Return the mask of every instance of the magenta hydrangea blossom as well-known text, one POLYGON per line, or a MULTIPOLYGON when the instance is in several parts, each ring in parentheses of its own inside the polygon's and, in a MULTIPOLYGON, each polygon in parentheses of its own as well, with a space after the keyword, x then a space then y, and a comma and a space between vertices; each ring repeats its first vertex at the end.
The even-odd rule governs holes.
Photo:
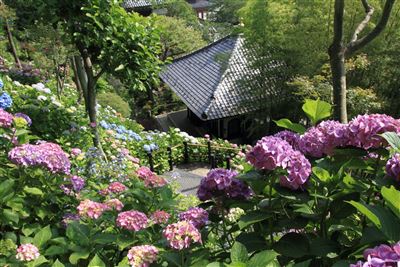
POLYGON ((336 147, 342 147, 348 145, 349 141, 349 132, 347 123, 346 125, 336 121, 328 120, 320 123, 317 126, 309 128, 300 138, 299 145, 300 151, 305 154, 315 157, 321 157, 325 155, 331 155, 336 147))
POLYGON ((82 154, 82 150, 78 148, 72 148, 71 151, 71 155, 74 156, 74 157, 79 155, 82 154))
POLYGON ((350 145, 366 149, 374 148, 378 148, 387 143, 379 134, 386 132, 393 132, 400 133, 400 120, 395 119, 390 116, 383 114, 372 114, 370 115, 360 115, 355 118, 349 122, 349 143, 350 145))
POLYGON ((119 199, 117 199, 113 198, 115 199, 111 199, 107 200, 104 204, 109 208, 107 209, 114 209, 118 211, 121 211, 123 209, 124 205, 119 199))
POLYGON ((366 249, 363 254, 365 262, 360 261, 355 264, 351 264, 350 267, 397 267, 400 260, 400 242, 398 242, 391 246, 383 244, 370 249, 366 249))
POLYGON ((102 203, 100 203, 87 199, 82 201, 81 201, 77 208, 78 212, 78 214, 82 217, 88 217, 92 219, 97 219, 102 215, 104 211, 108 209, 108 206, 102 203))
POLYGON ((253 148, 246 154, 246 158, 252 165, 258 169, 270 170, 274 170, 278 167, 286 168, 289 159, 287 153, 289 151, 293 151, 292 146, 287 142, 278 137, 267 136, 259 140, 253 148))
POLYGON ((208 212, 205 210, 201 208, 197 207, 192 207, 187 210, 187 211, 179 213, 179 219, 182 221, 188 221, 192 223, 196 228, 200 228, 204 226, 208 221, 208 212))
POLYGON ((74 175, 75 176, 71 176, 70 179, 72 185, 75 192, 80 192, 83 188, 85 185, 85 180, 82 178, 78 176, 74 175))
POLYGON ((192 242, 202 243, 200 231, 190 222, 186 221, 181 221, 176 223, 168 225, 163 231, 163 235, 169 243, 170 247, 175 248, 173 249, 181 250, 190 246, 192 242))
POLYGON ((282 139, 289 143, 295 150, 299 150, 299 147, 300 135, 291 131, 285 130, 283 131, 281 131, 275 134, 274 137, 277 137, 282 139))
POLYGON ((151 214, 151 221, 156 224, 160 224, 167 223, 171 215, 170 214, 166 212, 161 210, 158 210, 151 214))
POLYGON ((53 173, 60 173, 69 174, 71 165, 66 153, 62 149, 59 145, 53 143, 47 142, 42 142, 36 145, 26 144, 13 148, 8 154, 9 159, 14 163, 19 165, 28 166, 42 166, 46 168, 53 173))
POLYGON ((137 211, 133 210, 131 211, 127 211, 119 213, 116 220, 117 226, 131 231, 138 231, 144 229, 148 226, 148 221, 149 221, 147 217, 144 213, 137 211))
POLYGON ((281 186, 287 187, 293 190, 296 190, 303 187, 306 183, 311 173, 311 165, 307 158, 299 151, 293 149, 288 142, 277 137, 271 136, 267 136, 258 141, 255 147, 247 153, 247 160, 254 166, 259 169, 268 170, 274 170, 278 168, 281 168, 287 171, 287 175, 280 178, 280 182, 281 186))
POLYGON ((280 185, 295 190, 302 188, 304 184, 306 184, 311 173, 311 165, 310 163, 301 152, 297 151, 293 151, 291 154, 287 169, 288 175, 280 177, 280 185))
POLYGON ((151 171, 148 167, 142 166, 136 171, 139 179, 140 179, 143 181, 144 181, 146 187, 150 187, 152 188, 157 187, 161 187, 167 184, 167 181, 163 178, 157 175, 151 171))
POLYGON ((387 162, 386 167, 386 174, 391 177, 395 178, 395 179, 400 181, 400 155, 399 153, 395 153, 387 162))
POLYGON ((40 254, 38 248, 34 245, 29 243, 27 244, 21 244, 17 249, 16 258, 20 261, 28 262, 36 259, 39 258, 40 254))
POLYGON ((248 199, 252 194, 251 189, 241 181, 234 178, 237 174, 235 171, 218 168, 216 169, 212 169, 201 181, 197 193, 198 198, 203 201, 208 200, 214 197, 224 197, 236 199, 248 199))
POLYGON ((133 247, 129 250, 127 255, 129 263, 132 267, 149 267, 151 263, 152 263, 157 260, 158 253, 159 253, 158 249, 154 246, 150 245, 143 245, 139 246, 135 246, 133 247))
POLYGON ((10 128, 12 126, 13 120, 13 115, 9 113, 2 109, 0 109, 0 127, 5 128, 10 128))
POLYGON ((127 188, 127 187, 121 183, 119 182, 114 182, 108 185, 110 186, 107 187, 107 191, 113 193, 120 193, 128 189, 127 188))

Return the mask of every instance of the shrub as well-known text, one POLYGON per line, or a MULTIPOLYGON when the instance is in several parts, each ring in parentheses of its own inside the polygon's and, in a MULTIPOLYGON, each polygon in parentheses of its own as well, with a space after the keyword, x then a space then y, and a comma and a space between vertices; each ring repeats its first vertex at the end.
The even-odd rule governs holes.
POLYGON ((129 117, 131 113, 131 110, 128 103, 125 101, 118 95, 114 93, 103 93, 98 95, 98 102, 100 105, 105 107, 108 106, 112 107, 113 109, 122 114, 123 117, 129 117))

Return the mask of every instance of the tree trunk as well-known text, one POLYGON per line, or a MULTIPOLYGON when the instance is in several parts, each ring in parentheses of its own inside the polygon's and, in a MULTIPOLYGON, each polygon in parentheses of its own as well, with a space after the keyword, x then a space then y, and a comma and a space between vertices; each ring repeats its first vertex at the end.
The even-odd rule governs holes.
POLYGON ((334 116, 335 120, 338 120, 343 123, 347 123, 347 106, 346 95, 347 91, 346 82, 345 57, 343 49, 336 51, 332 47, 330 52, 329 50, 330 58, 330 63, 332 74, 333 94, 334 112, 334 116))
MULTIPOLYGON (((74 56, 72 57, 71 58, 71 63, 73 70, 74 74, 73 78, 76 85, 79 97, 78 98, 77 103, 80 104, 83 98, 83 91, 81 83, 79 78, 77 65, 75 56, 74 56)), ((78 60, 81 60, 80 56, 79 58, 78 56, 78 60)))
POLYGON ((22 67, 21 63, 17 54, 17 52, 13 39, 12 33, 7 19, 5 19, 5 30, 6 30, 9 43, 10 46, 12 51, 12 54, 14 58, 15 62, 17 65, 17 67, 21 69, 22 67))

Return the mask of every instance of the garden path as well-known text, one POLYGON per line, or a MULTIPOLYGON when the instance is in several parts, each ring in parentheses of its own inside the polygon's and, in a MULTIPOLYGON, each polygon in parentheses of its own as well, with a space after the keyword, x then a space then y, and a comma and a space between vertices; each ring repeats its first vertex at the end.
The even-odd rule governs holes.
POLYGON ((177 166, 179 167, 174 167, 173 171, 167 172, 162 175, 164 177, 168 180, 172 181, 176 180, 181 186, 181 192, 187 195, 195 195, 198 187, 202 178, 208 173, 209 169, 209 165, 205 164, 197 163, 188 164, 177 166))

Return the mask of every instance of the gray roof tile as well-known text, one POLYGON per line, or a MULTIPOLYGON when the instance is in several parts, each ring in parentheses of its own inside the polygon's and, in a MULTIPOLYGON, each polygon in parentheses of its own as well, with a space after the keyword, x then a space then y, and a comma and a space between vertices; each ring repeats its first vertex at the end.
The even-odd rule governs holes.
MULTIPOLYGON (((273 81, 265 83, 265 79, 261 84, 257 81, 261 71, 250 66, 254 60, 254 50, 249 46, 245 45, 245 41, 241 36, 227 37, 197 51, 176 60, 167 66, 160 75, 163 81, 168 84, 171 88, 194 113, 200 118, 204 120, 211 120, 234 116, 258 110, 259 106, 256 103, 264 102, 275 96, 279 96, 273 81), (257 94, 255 94, 253 89, 257 87, 257 94)), ((271 60, 270 68, 272 69, 277 66, 283 66, 271 60)))

